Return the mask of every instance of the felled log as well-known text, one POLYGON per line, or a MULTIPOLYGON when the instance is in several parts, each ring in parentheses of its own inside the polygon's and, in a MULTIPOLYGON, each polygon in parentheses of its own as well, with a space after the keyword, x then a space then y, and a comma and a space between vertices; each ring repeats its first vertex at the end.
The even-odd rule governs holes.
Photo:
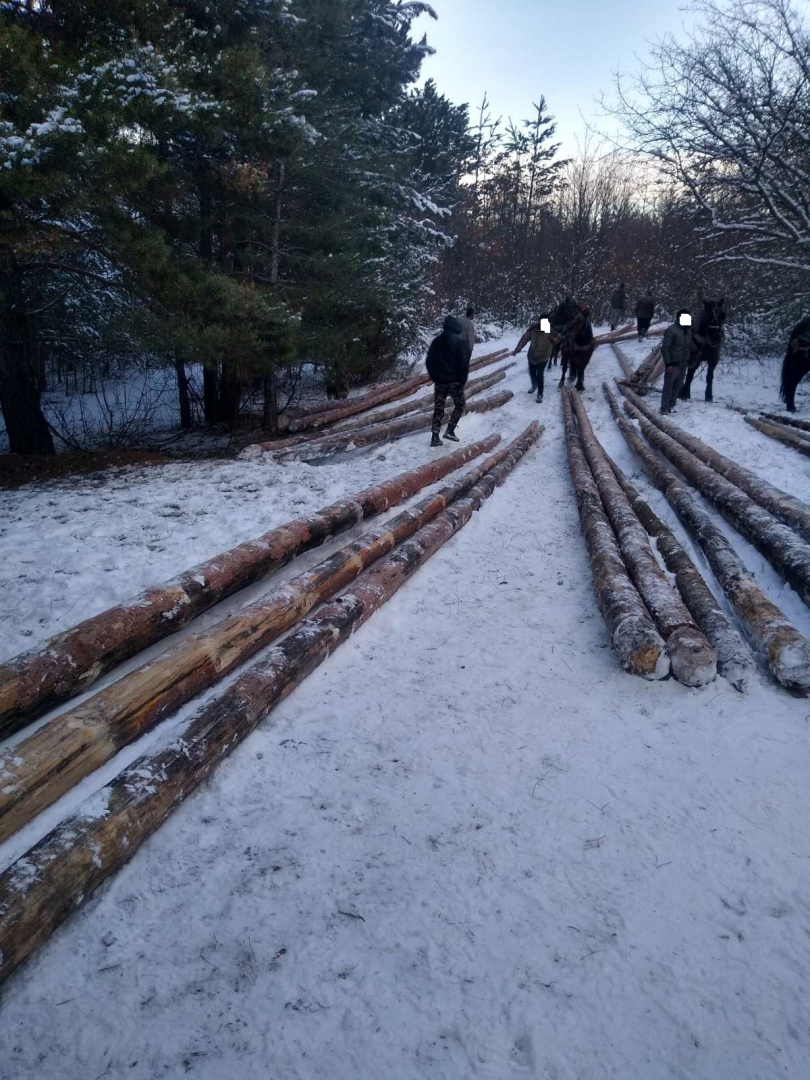
POLYGON ((810 457, 810 442, 804 434, 798 431, 794 432, 787 428, 773 422, 763 421, 749 415, 745 415, 744 419, 747 423, 766 435, 806 456, 810 457))
POLYGON ((248 606, 185 640, 69 711, 59 715, 26 740, 0 756, 0 843, 83 779, 176 710, 251 658, 315 607, 345 587, 364 570, 462 496, 508 456, 511 448, 505 448, 382 525, 375 527, 313 567, 248 606))
POLYGON ((7 978, 68 916, 90 898, 100 884, 133 856, 139 846, 239 743, 243 742, 262 719, 406 582, 447 540, 460 530, 498 484, 503 483, 522 456, 533 446, 543 429, 535 422, 510 446, 507 457, 463 497, 355 581, 348 591, 332 601, 271 649, 218 698, 201 708, 179 733, 168 737, 131 764, 0 876, 0 982, 7 978))
POLYGON ((597 600, 608 628, 614 649, 625 670, 651 680, 663 679, 670 671, 670 661, 665 645, 627 572, 617 541, 605 512, 593 477, 588 466, 575 422, 569 392, 563 392, 562 401, 569 467, 589 556, 597 600))
POLYGON ((737 487, 762 508, 799 533, 806 541, 810 542, 810 506, 757 476, 747 469, 721 454, 710 446, 682 429, 670 420, 663 417, 626 388, 622 387, 623 394, 653 423, 696 457, 737 487))
MULTIPOLYGON (((279 418, 280 428, 284 431, 295 432, 318 428, 335 423, 339 420, 365 411, 376 406, 407 396, 431 380, 428 374, 424 372, 397 383, 389 383, 360 397, 341 402, 338 406, 330 405, 300 411, 300 415, 287 418, 283 415, 279 418)), ((470 364, 470 370, 475 370, 507 355, 508 350, 501 349, 478 358, 470 364)))
POLYGON ((626 355, 617 343, 613 342, 612 347, 613 351, 617 358, 622 369, 624 375, 627 380, 632 380, 633 374, 633 370, 626 355))
POLYGON ((618 541, 622 557, 630 577, 666 644, 671 663, 672 675, 687 686, 701 686, 716 679, 717 670, 716 655, 661 568, 650 546, 648 535, 614 475, 603 449, 596 437, 580 394, 566 389, 578 422, 581 443, 605 511, 618 541))
POLYGON ((194 618, 244 587, 289 563, 292 559, 361 522, 400 503, 496 445, 501 436, 493 435, 378 485, 342 499, 310 515, 286 523, 195 566, 162 585, 149 587, 131 600, 100 613, 49 639, 44 645, 0 664, 0 736, 10 734, 54 705, 87 690, 104 672, 189 623, 194 618))
MULTIPOLYGON (((810 422, 788 415, 765 413, 759 414, 763 419, 786 425, 800 430, 804 432, 810 433, 810 422)), ((744 414, 747 411, 743 410, 744 414)))
MULTIPOLYGON (((390 442, 421 429, 430 428, 432 420, 432 409, 425 409, 416 413, 391 421, 324 437, 299 449, 294 448, 277 454, 276 459, 283 462, 295 458, 309 463, 342 451, 357 449, 381 442, 390 442)), ((512 391, 503 391, 474 401, 467 405, 465 414, 486 412, 501 407, 514 396, 512 391)), ((452 410, 452 403, 446 407, 444 418, 448 418, 452 410)))
MULTIPOLYGON (((783 613, 766 595, 749 572, 725 535, 696 501, 683 481, 646 445, 633 428, 616 410, 617 423, 625 439, 638 457, 651 480, 663 493, 686 529, 701 547, 723 591, 730 603, 749 641, 777 681, 791 691, 805 695, 810 694, 810 642, 801 635, 783 613)), ((654 439, 663 434, 629 401, 625 406, 629 415, 638 422, 644 435, 655 445, 654 439)))
MULTIPOLYGON (((598 345, 631 340, 637 337, 637 332, 635 329, 627 330, 618 329, 617 331, 595 336, 594 341, 596 345, 598 345)), ((666 327, 661 326, 648 331, 646 337, 662 336, 665 332, 666 327)))
MULTIPOLYGON (((655 513, 626 475, 607 454, 607 460, 631 506, 649 535, 653 538, 667 568, 674 576, 677 587, 689 611, 715 651, 719 673, 741 690, 745 687, 751 666, 751 658, 740 635, 723 612, 700 572, 675 535, 655 513)), ((644 445, 620 413, 619 406, 607 384, 603 382, 603 391, 616 421, 628 440, 633 439, 644 445)))
POLYGON ((661 350, 659 345, 652 349, 633 373, 630 380, 631 384, 638 390, 644 389, 661 355, 661 350))

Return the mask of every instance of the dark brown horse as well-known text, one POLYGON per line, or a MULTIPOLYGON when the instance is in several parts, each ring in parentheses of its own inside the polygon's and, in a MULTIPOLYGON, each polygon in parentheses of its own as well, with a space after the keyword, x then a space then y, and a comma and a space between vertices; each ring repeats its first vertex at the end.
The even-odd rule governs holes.
POLYGON ((710 300, 703 300, 703 311, 697 329, 693 331, 693 341, 698 346, 690 363, 684 384, 679 394, 681 400, 690 400, 692 381, 701 363, 705 362, 707 366, 705 397, 706 402, 713 402, 713 380, 716 367, 719 361, 724 335, 723 325, 726 318, 723 297, 716 301, 710 300))
POLYGON ((810 372, 810 316, 806 316, 792 329, 786 354, 782 367, 780 391, 780 395, 786 404, 787 411, 795 413, 795 394, 800 381, 810 372))

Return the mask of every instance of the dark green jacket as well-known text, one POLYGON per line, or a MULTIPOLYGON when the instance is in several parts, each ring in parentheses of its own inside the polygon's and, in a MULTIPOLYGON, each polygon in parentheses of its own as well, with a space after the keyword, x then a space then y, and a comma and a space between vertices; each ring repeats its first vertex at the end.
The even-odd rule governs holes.
POLYGON ((624 311, 626 303, 626 293, 624 289, 619 288, 614 291, 611 297, 611 308, 624 311))
POLYGON ((650 294, 646 294, 638 298, 636 306, 636 316, 640 318, 647 318, 652 319, 655 311, 655 302, 654 297, 650 294))
POLYGON ((667 328, 664 334, 662 344, 662 357, 666 366, 679 366, 688 367, 692 351, 692 327, 681 327, 678 323, 674 323, 667 328))

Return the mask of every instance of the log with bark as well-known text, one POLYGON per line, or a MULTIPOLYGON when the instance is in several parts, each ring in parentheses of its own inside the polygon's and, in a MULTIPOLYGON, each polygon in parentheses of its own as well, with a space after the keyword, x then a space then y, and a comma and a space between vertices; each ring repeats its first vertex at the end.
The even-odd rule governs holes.
POLYGON ((88 800, 0 876, 0 982, 7 978, 70 914, 88 900, 100 884, 133 856, 138 847, 238 744, 246 739, 262 719, 408 580, 448 540, 458 532, 537 440, 542 430, 536 422, 511 444, 506 458, 463 497, 357 579, 349 590, 330 602, 270 650, 218 698, 202 707, 179 731, 165 737, 88 800))
POLYGON ((642 399, 630 392, 628 388, 622 386, 622 392, 649 420, 696 457, 738 488, 757 504, 797 532, 810 543, 810 506, 802 501, 757 476, 749 470, 723 455, 701 440, 687 432, 649 407, 642 399))
POLYGON ((348 585, 360 573, 465 494, 508 456, 512 448, 504 448, 387 522, 372 529, 311 568, 251 604, 182 642, 53 720, 0 757, 0 843, 121 750, 193 698, 235 670, 317 606, 348 585))
MULTIPOLYGON (((751 657, 740 635, 723 612, 700 572, 675 535, 643 498, 635 486, 609 455, 605 456, 631 506, 649 535, 653 537, 667 569, 674 576, 677 587, 688 609, 715 651, 719 673, 740 690, 744 689, 751 666, 751 657)), ((618 403, 605 382, 602 389, 618 424, 629 426, 620 413, 618 403)))
MULTIPOLYGON (((430 428, 432 421, 432 407, 387 423, 375 424, 362 428, 328 436, 299 448, 277 453, 276 460, 283 462, 290 460, 300 460, 311 463, 340 452, 357 449, 383 442, 390 442, 417 431, 430 428)), ((501 407, 515 396, 512 392, 505 390, 476 400, 466 406, 465 414, 487 412, 501 407)), ((449 418, 453 407, 451 402, 445 409, 444 420, 449 418)))
MULTIPOLYGON (((607 344, 615 342, 629 341, 637 337, 637 332, 634 328, 630 330, 619 330, 595 336, 594 341, 596 345, 607 344)), ((661 326, 648 330, 646 338, 661 336, 665 333, 666 327, 661 326)))
POLYGON ((673 588, 653 553, 647 533, 618 482, 605 453, 594 432, 584 404, 578 392, 567 390, 579 427, 580 441, 606 513, 618 541, 623 561, 637 590, 667 646, 672 673, 677 680, 689 686, 701 686, 716 679, 717 660, 713 649, 700 630, 679 595, 673 588))
MULTIPOLYGON (((804 432, 810 433, 810 422, 788 415, 775 414, 769 413, 760 413, 761 418, 798 429, 804 432)), ((747 410, 742 411, 747 415, 747 410)))
POLYGON ((744 419, 747 423, 769 437, 795 450, 801 454, 810 457, 810 438, 800 431, 792 431, 786 426, 772 422, 764 421, 746 414, 744 419))
POLYGON ((567 391, 562 394, 562 402, 568 461, 586 544, 598 603, 608 628, 614 650, 625 670, 648 679, 661 679, 670 673, 670 661, 665 645, 627 572, 617 541, 603 507, 597 487, 587 463, 574 417, 570 396, 567 391))
POLYGON ((173 633, 227 597, 289 563, 293 558, 375 515, 396 506, 474 458, 494 448, 501 436, 493 435, 446 456, 436 457, 420 467, 358 493, 344 498, 312 514, 278 526, 255 540, 248 541, 189 569, 162 585, 152 586, 125 603, 112 607, 49 639, 41 646, 0 665, 0 737, 14 732, 52 706, 87 690, 101 675, 148 646, 173 633))
MULTIPOLYGON (((751 644, 775 679, 787 689, 802 695, 810 694, 810 644, 760 588, 722 531, 694 498, 686 485, 644 442, 633 427, 622 417, 614 400, 611 406, 618 425, 628 444, 638 457, 651 480, 663 493, 686 529, 700 546, 751 644)), ((651 441, 661 433, 641 412, 628 402, 625 407, 631 417, 638 422, 644 435, 651 441)))
POLYGON ((612 347, 613 351, 617 358, 622 369, 624 376, 628 381, 632 380, 633 374, 634 372, 626 355, 617 343, 613 342, 612 347))
MULTIPOLYGON (((300 410, 298 415, 286 417, 286 414, 279 418, 280 429, 284 431, 295 432, 318 428, 335 423, 339 420, 409 395, 430 381, 430 376, 424 372, 397 383, 389 383, 360 397, 343 401, 334 405, 321 406, 314 409, 300 410)), ((507 356, 508 350, 500 349, 478 358, 469 364, 471 372, 507 356)))
POLYGON ((642 391, 647 385, 649 380, 661 357, 661 349, 659 345, 652 349, 633 373, 630 380, 631 383, 637 390, 642 391))

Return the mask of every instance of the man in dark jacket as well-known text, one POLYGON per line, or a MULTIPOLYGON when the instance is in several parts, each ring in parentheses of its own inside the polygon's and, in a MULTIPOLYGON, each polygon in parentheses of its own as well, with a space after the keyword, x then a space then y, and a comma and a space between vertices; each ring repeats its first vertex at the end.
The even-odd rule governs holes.
POLYGON ((551 324, 547 315, 536 318, 521 338, 511 355, 516 356, 521 352, 525 345, 529 342, 528 359, 528 368, 531 385, 529 393, 537 392, 537 402, 542 404, 544 391, 544 378, 545 368, 551 356, 556 339, 551 332, 551 324))
POLYGON ((650 326, 655 310, 655 301, 653 296, 649 291, 638 298, 636 306, 636 311, 638 339, 640 341, 645 337, 650 326))
POLYGON ((619 323, 624 319, 626 303, 626 290, 625 283, 620 283, 619 288, 614 291, 611 297, 611 302, 610 325, 611 331, 615 331, 619 323))
POLYGON ((454 432, 465 407, 464 387, 468 378, 471 353, 462 336, 462 326, 453 316, 447 316, 441 333, 434 339, 429 348, 426 361, 427 370, 434 384, 434 405, 431 447, 441 446, 440 430, 447 397, 451 395, 454 405, 454 410, 449 421, 444 437, 454 442, 460 441, 454 432))
POLYGON ((682 309, 678 314, 674 323, 666 329, 662 342, 662 357, 665 367, 665 374, 660 411, 662 415, 668 415, 675 406, 690 360, 693 346, 691 324, 691 316, 688 310, 682 309))

